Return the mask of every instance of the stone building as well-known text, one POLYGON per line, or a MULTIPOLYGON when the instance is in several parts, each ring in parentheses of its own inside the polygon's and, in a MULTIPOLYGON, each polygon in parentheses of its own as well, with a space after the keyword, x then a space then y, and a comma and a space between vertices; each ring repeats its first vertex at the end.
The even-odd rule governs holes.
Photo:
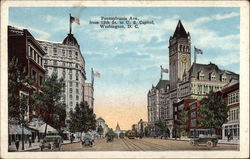
POLYGON ((86 101, 91 109, 93 109, 94 103, 94 88, 92 83, 85 83, 84 86, 84 101, 86 101))
POLYGON ((148 96, 148 117, 149 123, 151 130, 155 129, 154 124, 160 119, 165 119, 168 128, 170 133, 170 137, 172 137, 174 127, 173 104, 178 102, 185 98, 202 99, 210 90, 217 91, 221 90, 226 84, 233 79, 239 79, 239 75, 227 70, 221 70, 217 65, 210 62, 209 64, 203 64, 193 63, 191 66, 191 36, 189 32, 187 33, 182 24, 181 21, 179 21, 175 30, 174 34, 170 37, 169 42, 169 62, 170 76, 169 83, 165 83, 163 87, 166 92, 160 94, 158 89, 153 88, 149 91, 148 96), (166 105, 160 106, 160 99, 164 103, 165 101, 166 105), (160 117, 160 114, 165 115, 165 117, 160 117))
POLYGON ((75 108, 76 104, 78 104, 84 100, 84 86, 86 78, 85 67, 85 61, 80 49, 80 46, 77 41, 75 37, 71 33, 61 42, 54 42, 39 40, 38 41, 42 48, 46 54, 44 57, 43 63, 48 75, 55 73, 57 74, 58 78, 64 78, 66 86, 65 87, 65 93, 62 99, 66 105, 66 116, 67 114, 66 121, 69 117, 69 111, 75 108))

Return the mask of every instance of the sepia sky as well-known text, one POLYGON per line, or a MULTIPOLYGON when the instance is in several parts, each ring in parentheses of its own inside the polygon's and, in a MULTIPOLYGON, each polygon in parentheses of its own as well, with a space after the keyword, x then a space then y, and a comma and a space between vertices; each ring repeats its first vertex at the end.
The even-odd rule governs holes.
MULTIPOLYGON (((158 83, 160 76, 160 64, 165 68, 169 68, 168 47, 169 37, 173 34, 179 19, 181 20, 184 27, 191 34, 192 50, 192 62, 193 60, 193 46, 203 50, 203 55, 197 55, 197 63, 207 64, 210 62, 217 64, 220 68, 230 70, 239 73, 240 49, 240 8, 212 7, 178 7, 134 7, 130 8, 122 7, 67 7, 63 8, 59 7, 21 7, 23 8, 12 7, 9 11, 9 24, 15 26, 26 28, 38 39, 60 42, 65 38, 69 31, 69 12, 72 16, 80 18, 80 25, 72 24, 72 32, 78 41, 86 63, 87 82, 90 81, 91 66, 96 71, 101 72, 101 78, 95 78, 95 103, 94 110, 98 117, 103 117, 111 128, 115 128, 116 124, 119 123, 121 129, 130 129, 132 124, 137 123, 141 118, 147 121, 147 93, 150 88, 158 83), (153 20, 155 25, 140 25, 138 29, 102 29, 97 25, 89 24, 89 21, 100 20, 100 17, 136 17, 142 20, 153 20)), ((169 79, 168 74, 164 74, 163 79, 169 79)))

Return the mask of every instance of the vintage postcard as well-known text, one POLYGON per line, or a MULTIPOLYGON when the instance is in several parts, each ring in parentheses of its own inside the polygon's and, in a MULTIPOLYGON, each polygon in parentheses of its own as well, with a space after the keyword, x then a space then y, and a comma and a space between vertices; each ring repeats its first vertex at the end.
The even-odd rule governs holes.
POLYGON ((224 157, 228 158, 249 157, 249 3, 245 1, 109 1, 23 1, 7 0, 1 2, 1 158, 179 158, 196 157, 201 158, 224 157))

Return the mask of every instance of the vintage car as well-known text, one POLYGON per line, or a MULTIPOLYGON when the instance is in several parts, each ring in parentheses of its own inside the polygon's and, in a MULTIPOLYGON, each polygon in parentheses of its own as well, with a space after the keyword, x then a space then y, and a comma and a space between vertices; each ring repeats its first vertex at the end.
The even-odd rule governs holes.
POLYGON ((48 148, 54 150, 56 149, 54 148, 58 148, 60 151, 61 145, 61 144, 63 141, 61 136, 57 135, 50 135, 45 137, 43 138, 45 139, 41 140, 40 147, 42 152, 44 148, 48 148))
POLYGON ((201 144, 206 144, 208 148, 209 147, 215 147, 217 145, 218 141, 218 137, 216 136, 201 136, 198 138, 194 138, 190 140, 190 144, 194 146, 201 144))
POLYGON ((94 140, 92 135, 88 134, 85 134, 82 141, 82 145, 87 146, 93 146, 93 141, 94 143, 93 139, 94 140))

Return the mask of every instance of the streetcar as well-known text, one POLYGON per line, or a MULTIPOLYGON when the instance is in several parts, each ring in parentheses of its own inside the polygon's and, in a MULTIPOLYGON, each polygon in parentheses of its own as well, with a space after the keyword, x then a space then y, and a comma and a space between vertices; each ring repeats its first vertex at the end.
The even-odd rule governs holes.
POLYGON ((134 139, 136 136, 136 132, 132 130, 129 130, 127 134, 127 137, 130 139, 134 139))

